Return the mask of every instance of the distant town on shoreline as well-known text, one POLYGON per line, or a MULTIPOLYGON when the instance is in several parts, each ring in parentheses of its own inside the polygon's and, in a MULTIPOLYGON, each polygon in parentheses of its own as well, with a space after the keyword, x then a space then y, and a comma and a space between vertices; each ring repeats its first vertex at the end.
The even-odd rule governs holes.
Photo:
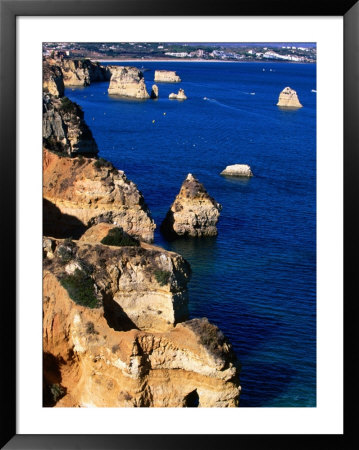
POLYGON ((311 63, 316 63, 316 47, 314 43, 158 43, 150 42, 106 43, 75 43, 71 42, 61 43, 48 42, 43 44, 43 56, 50 56, 56 53, 57 57, 86 58, 101 60, 114 60, 118 59, 127 60, 187 60, 222 61, 240 61, 244 62, 257 61, 311 63))

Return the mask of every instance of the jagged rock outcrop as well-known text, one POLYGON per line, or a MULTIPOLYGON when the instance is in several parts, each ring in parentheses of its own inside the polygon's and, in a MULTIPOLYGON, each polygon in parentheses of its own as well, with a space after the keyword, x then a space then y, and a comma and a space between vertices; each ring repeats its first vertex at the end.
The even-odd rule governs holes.
POLYGON ((217 229, 216 227, 222 207, 209 195, 204 187, 192 174, 188 174, 187 178, 182 185, 180 191, 167 214, 161 226, 161 230, 163 234, 169 237, 184 236, 198 237, 205 236, 213 236, 217 235, 217 229))
POLYGON ((48 61, 44 60, 43 63, 43 92, 48 93, 56 97, 63 97, 64 93, 64 84, 63 79, 62 72, 60 67, 56 65, 50 65, 48 61))
POLYGON ((186 100, 187 98, 183 89, 179 89, 178 94, 172 93, 169 95, 169 99, 186 100))
POLYGON ((280 93, 277 105, 278 106, 286 108, 301 108, 302 106, 298 99, 297 92, 289 87, 285 87, 281 93, 280 93))
MULTIPOLYGON (((198 319, 176 324, 167 324, 167 329, 163 331, 130 329, 120 306, 121 298, 129 295, 128 289, 133 289, 133 310, 137 305, 141 316, 154 317, 151 308, 159 316, 167 313, 163 301, 164 291, 168 295, 181 289, 185 291, 188 278, 188 264, 178 255, 144 244, 139 247, 114 248, 99 244, 94 249, 92 244, 52 240, 51 260, 45 254, 43 280, 43 341, 44 363, 44 392, 45 406, 72 407, 184 407, 189 406, 212 407, 238 406, 240 391, 238 376, 238 363, 230 345, 219 330, 205 319, 198 319), (90 306, 80 304, 84 297, 80 296, 72 279, 86 280, 96 301, 90 306), (154 275, 158 269, 170 271, 170 276, 166 285, 161 285, 154 275), (141 294, 146 287, 151 294, 148 305, 149 309, 143 308, 140 297, 135 294, 136 290, 141 294)), ((171 309, 175 310, 176 298, 171 309)))
POLYGON ((157 85, 154 84, 152 87, 151 93, 150 96, 152 99, 157 99, 159 96, 159 91, 157 85))
MULTIPOLYGON (((150 331, 165 331, 188 318, 188 298, 187 285, 190 275, 190 265, 179 255, 146 243, 137 242, 130 246, 117 242, 118 246, 110 246, 94 241, 94 233, 89 240, 85 235, 77 242, 66 240, 62 241, 51 239, 53 246, 49 249, 49 244, 43 246, 45 253, 49 255, 51 271, 60 280, 69 275, 73 275, 76 270, 90 276, 94 286, 94 295, 97 294, 113 327, 122 330, 135 328, 150 331)), ((94 225, 95 229, 105 224, 94 225)))
POLYGON ((252 177, 253 175, 252 171, 249 165, 243 164, 233 164, 235 165, 230 165, 225 168, 220 174, 222 175, 229 176, 248 177, 252 177))
MULTIPOLYGON (((155 225, 142 195, 135 184, 127 178, 123 171, 115 169, 110 163, 102 159, 86 158, 73 158, 61 157, 44 149, 43 162, 44 226, 49 232, 59 237, 59 231, 70 233, 72 228, 75 231, 80 228, 88 227, 102 221, 107 221, 120 227, 130 235, 149 242, 153 240, 155 225)), ((67 236, 75 236, 75 234, 67 234, 67 236)))
POLYGON ((106 66, 102 66, 100 63, 91 61, 90 59, 67 59, 65 58, 60 60, 56 60, 56 64, 60 66, 62 71, 64 84, 66 86, 87 86, 91 84, 91 82, 98 81, 104 81, 109 80, 111 75, 109 70, 106 66))
POLYGON ((43 94, 43 145, 47 148, 51 150, 69 155, 84 154, 82 155, 95 156, 98 152, 98 147, 89 128, 84 120, 84 114, 80 106, 70 100, 66 97, 61 98, 57 98, 49 94, 43 94))
POLYGON ((109 69, 111 73, 111 77, 109 86, 108 91, 109 94, 140 99, 147 99, 151 96, 148 94, 142 72, 138 69, 134 67, 116 66, 110 66, 109 69))
POLYGON ((102 221, 107 221, 120 227, 130 235, 146 241, 152 241, 155 227, 143 197, 135 184, 127 178, 123 171, 116 170, 109 162, 102 159, 86 158, 79 157, 75 158, 62 157, 44 149, 43 158, 43 186, 44 208, 44 229, 56 236, 75 236, 76 230, 87 227, 102 221))
POLYGON ((161 70, 156 70, 155 72, 154 81, 157 82, 163 82, 174 83, 181 82, 181 78, 177 75, 175 71, 161 70))

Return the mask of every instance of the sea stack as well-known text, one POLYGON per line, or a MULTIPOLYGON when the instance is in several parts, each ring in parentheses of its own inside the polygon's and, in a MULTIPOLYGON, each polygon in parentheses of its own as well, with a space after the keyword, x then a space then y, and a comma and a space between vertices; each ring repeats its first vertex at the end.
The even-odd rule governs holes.
POLYGON ((187 98, 183 89, 179 89, 178 94, 172 93, 169 95, 169 99, 186 100, 187 98))
POLYGON ((243 164, 233 164, 235 165, 230 165, 225 168, 220 174, 226 176, 247 177, 252 177, 253 175, 252 171, 249 165, 243 164))
POLYGON ((172 238, 179 236, 201 237, 206 236, 213 236, 217 235, 217 231, 216 224, 217 224, 222 206, 213 199, 208 193, 204 187, 192 174, 188 174, 182 185, 179 193, 176 197, 167 214, 161 226, 161 230, 165 236, 172 238))
POLYGON ((158 87, 155 83, 152 87, 151 93, 150 95, 151 99, 157 99, 159 96, 159 92, 158 87))
POLYGON ((157 82, 163 82, 174 83, 181 82, 181 78, 177 75, 175 71, 160 70, 156 70, 155 72, 154 81, 157 82))
POLYGON ((116 95, 124 97, 129 97, 139 99, 146 99, 151 98, 147 91, 145 83, 142 72, 135 67, 115 66, 110 66, 109 69, 111 73, 110 86, 109 84, 108 93, 112 95, 116 95))
POLYGON ((277 106, 285 108, 300 108, 303 106, 299 101, 297 94, 297 92, 289 87, 285 87, 281 93, 280 93, 278 101, 277 106))

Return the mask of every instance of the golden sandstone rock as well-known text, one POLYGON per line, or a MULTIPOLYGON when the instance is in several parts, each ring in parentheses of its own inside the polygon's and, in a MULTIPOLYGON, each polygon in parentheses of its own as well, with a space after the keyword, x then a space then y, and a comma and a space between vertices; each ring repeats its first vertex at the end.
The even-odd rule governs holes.
POLYGON ((140 99, 146 99, 151 98, 147 91, 145 83, 142 72, 138 69, 134 67, 116 66, 110 66, 109 69, 111 73, 111 77, 109 86, 108 91, 109 94, 140 99))
POLYGON ((222 207, 209 195, 204 187, 192 174, 188 174, 182 185, 179 193, 176 197, 161 226, 161 230, 165 235, 172 236, 189 236, 194 237, 209 236, 213 236, 217 235, 217 230, 216 226, 222 207))
POLYGON ((51 234, 63 232, 63 236, 76 236, 75 232, 96 223, 106 221, 120 227, 130 235, 149 242, 153 240, 155 225, 141 193, 135 184, 127 178, 123 171, 116 170, 109 162, 92 158, 70 158, 57 155, 45 149, 43 155, 43 186, 44 208, 44 230, 51 234))
POLYGON ((291 87, 285 87, 281 93, 280 93, 278 101, 277 106, 287 108, 301 108, 302 106, 300 102, 299 101, 296 91, 290 88, 291 87))
MULTIPOLYGON (((238 405, 240 390, 238 376, 237 361, 230 345, 219 330, 205 319, 195 319, 177 324, 171 323, 166 325, 166 329, 140 329, 126 321, 126 309, 121 307, 121 298, 128 295, 128 286, 133 285, 133 309, 139 302, 138 311, 151 322, 154 312, 159 316, 168 314, 168 309, 163 302, 163 294, 166 289, 155 279, 154 268, 168 268, 175 291, 185 290, 188 279, 188 265, 180 256, 146 244, 136 248, 116 248, 97 244, 94 250, 92 245, 79 242, 68 243, 53 239, 55 257, 49 260, 45 257, 43 279, 43 318, 44 384, 45 406, 86 407, 93 406, 100 407, 137 406, 172 407, 196 406, 205 407, 229 407, 238 405), (68 277, 62 258, 64 254, 61 248, 70 246, 72 260, 67 265, 76 264, 91 273, 88 277, 99 300, 98 306, 90 308, 76 303, 63 285, 64 278, 68 277), (150 308, 142 310, 140 297, 135 292, 139 289, 151 291, 150 308), (55 402, 52 394, 55 386, 61 393, 55 402)), ((173 302, 172 311, 176 312, 177 299, 173 302)))
POLYGON ((181 81, 181 78, 177 75, 175 71, 161 70, 156 70, 155 72, 154 81, 157 82, 161 82, 176 83, 181 81))
POLYGON ((186 100, 187 98, 183 89, 179 89, 178 93, 177 94, 173 93, 169 94, 169 99, 186 100))

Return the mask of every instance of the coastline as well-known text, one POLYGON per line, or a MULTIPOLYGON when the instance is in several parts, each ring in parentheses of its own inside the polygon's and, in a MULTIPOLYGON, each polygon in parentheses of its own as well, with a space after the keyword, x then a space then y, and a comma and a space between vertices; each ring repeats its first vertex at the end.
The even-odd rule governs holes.
POLYGON ((142 62, 140 63, 149 62, 170 62, 191 63, 195 62, 202 63, 251 63, 249 64, 258 63, 269 63, 282 64, 280 63, 289 64, 316 64, 316 62, 312 62, 282 61, 275 60, 249 61, 238 61, 218 60, 214 60, 196 59, 192 60, 186 59, 130 59, 94 59, 90 57, 87 58, 95 62, 103 63, 118 62, 142 62))

